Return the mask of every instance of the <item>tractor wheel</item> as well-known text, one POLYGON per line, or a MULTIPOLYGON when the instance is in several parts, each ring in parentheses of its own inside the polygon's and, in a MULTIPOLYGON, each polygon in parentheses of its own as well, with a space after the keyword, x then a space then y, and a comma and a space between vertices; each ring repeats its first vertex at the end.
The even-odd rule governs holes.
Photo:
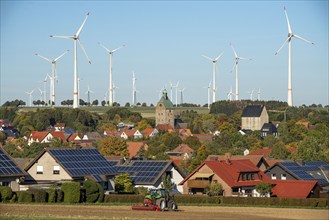
POLYGON ((163 198, 158 200, 157 199, 156 203, 159 207, 161 211, 164 211, 166 207, 166 204, 164 199, 163 198))
POLYGON ((171 200, 168 202, 168 207, 169 211, 175 211, 177 209, 177 205, 176 205, 175 201, 171 200))

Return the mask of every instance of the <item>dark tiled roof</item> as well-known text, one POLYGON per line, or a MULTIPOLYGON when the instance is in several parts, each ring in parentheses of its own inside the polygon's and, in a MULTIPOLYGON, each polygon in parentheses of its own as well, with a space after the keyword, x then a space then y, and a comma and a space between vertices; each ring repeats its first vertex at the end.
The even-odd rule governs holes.
POLYGON ((0 176, 24 176, 27 174, 19 168, 19 167, 9 155, 0 147, 0 176))
POLYGON ((277 132, 277 128, 271 123, 264 123, 261 129, 261 131, 270 133, 274 133, 277 132))
POLYGON ((246 106, 243 110, 241 118, 242 117, 259 117, 261 114, 264 108, 264 106, 262 105, 248 105, 250 106, 246 106))
POLYGON ((165 90, 164 89, 163 94, 161 98, 158 103, 159 104, 160 104, 164 105, 166 109, 170 109, 173 108, 173 104, 170 99, 169 99, 167 95, 167 91, 165 90))

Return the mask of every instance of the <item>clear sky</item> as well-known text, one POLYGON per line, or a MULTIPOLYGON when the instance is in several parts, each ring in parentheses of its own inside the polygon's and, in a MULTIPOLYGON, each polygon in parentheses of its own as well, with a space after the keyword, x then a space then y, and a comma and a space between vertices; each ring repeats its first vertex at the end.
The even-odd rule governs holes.
POLYGON ((207 87, 212 78, 212 63, 201 56, 217 57, 220 53, 224 53, 217 65, 217 85, 216 100, 225 100, 231 87, 235 91, 235 74, 231 71, 234 64, 234 54, 230 46, 231 42, 240 56, 254 59, 250 61, 242 60, 239 64, 239 94, 241 99, 249 99, 248 91, 261 89, 261 100, 287 100, 288 46, 284 47, 278 55, 274 55, 286 38, 288 30, 283 8, 286 7, 293 32, 316 44, 312 45, 294 38, 292 44, 293 105, 314 104, 328 105, 328 1, 106 1, 1 1, 1 104, 9 100, 22 99, 28 103, 28 92, 34 89, 33 100, 41 99, 38 88, 43 89, 42 81, 51 70, 51 64, 34 55, 38 53, 53 60, 67 49, 71 50, 57 62, 58 83, 56 83, 56 96, 57 104, 64 100, 73 99, 73 40, 49 38, 49 35, 74 35, 82 23, 87 12, 91 12, 80 35, 81 40, 93 64, 88 63, 81 49, 78 46, 78 71, 80 80, 80 98, 87 100, 87 85, 92 90, 91 99, 103 100, 105 93, 109 86, 109 54, 97 44, 100 42, 110 49, 114 49, 123 44, 127 46, 113 54, 113 79, 116 89, 115 101, 123 105, 127 102, 132 102, 132 70, 136 73, 137 101, 156 104, 161 89, 166 86, 170 97, 170 82, 179 83, 180 89, 184 88, 184 102, 202 104, 207 104, 207 87))

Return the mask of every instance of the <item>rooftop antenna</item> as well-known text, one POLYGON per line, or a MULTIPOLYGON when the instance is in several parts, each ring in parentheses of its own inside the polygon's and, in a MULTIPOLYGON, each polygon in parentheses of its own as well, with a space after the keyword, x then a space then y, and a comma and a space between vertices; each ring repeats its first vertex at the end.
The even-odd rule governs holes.
POLYGON ((67 39, 74 40, 74 82, 73 101, 73 108, 77 108, 79 107, 78 80, 77 60, 77 42, 78 42, 86 57, 90 64, 91 64, 91 62, 87 54, 83 45, 79 39, 79 36, 82 30, 89 15, 89 12, 88 12, 82 24, 78 30, 75 35, 71 36, 56 36, 50 35, 50 37, 55 38, 63 38, 67 39))
POLYGON ((288 27, 288 36, 287 38, 282 45, 275 54, 276 56, 288 41, 288 96, 287 100, 288 106, 293 106, 292 87, 292 80, 291 61, 291 41, 293 37, 297 38, 311 44, 315 44, 295 34, 293 34, 291 28, 286 10, 285 6, 284 9, 288 27))

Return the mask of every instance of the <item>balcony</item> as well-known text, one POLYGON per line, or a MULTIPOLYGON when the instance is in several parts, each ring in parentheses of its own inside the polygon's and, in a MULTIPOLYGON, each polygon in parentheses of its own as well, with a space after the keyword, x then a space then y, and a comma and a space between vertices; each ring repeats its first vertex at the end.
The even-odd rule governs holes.
POLYGON ((209 180, 188 180, 187 183, 187 187, 190 188, 205 188, 209 186, 209 180))

